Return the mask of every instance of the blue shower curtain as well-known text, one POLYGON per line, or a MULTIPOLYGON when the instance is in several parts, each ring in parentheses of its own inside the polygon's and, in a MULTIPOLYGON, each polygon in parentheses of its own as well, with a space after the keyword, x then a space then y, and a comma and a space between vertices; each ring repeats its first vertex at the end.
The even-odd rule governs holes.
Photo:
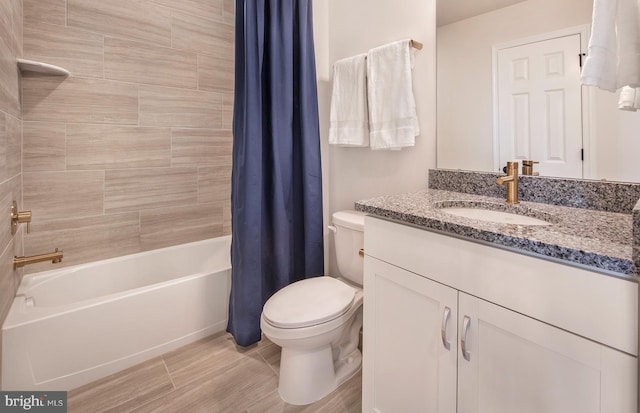
POLYGON ((232 281, 227 331, 231 333, 238 345, 247 346, 261 340, 260 317, 264 303, 277 290, 295 281, 323 274, 323 242, 321 166, 311 0, 236 0, 235 93, 233 129, 232 208, 232 281))

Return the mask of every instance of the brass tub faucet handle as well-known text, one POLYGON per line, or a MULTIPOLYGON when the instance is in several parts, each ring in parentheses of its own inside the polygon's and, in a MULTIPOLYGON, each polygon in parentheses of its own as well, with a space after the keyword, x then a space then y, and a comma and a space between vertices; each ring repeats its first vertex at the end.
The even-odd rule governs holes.
POLYGON ((30 233, 30 225, 32 217, 31 211, 18 211, 17 202, 14 200, 11 207, 11 231, 12 235, 15 235, 19 223, 27 223, 27 233, 30 233))

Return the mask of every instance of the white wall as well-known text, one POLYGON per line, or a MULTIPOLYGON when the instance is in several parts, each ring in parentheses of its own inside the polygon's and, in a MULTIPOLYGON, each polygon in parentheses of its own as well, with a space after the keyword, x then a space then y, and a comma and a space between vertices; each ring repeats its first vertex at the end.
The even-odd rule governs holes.
MULTIPOLYGON (((439 168, 465 169, 487 171, 493 170, 492 66, 492 45, 530 36, 591 23, 593 0, 529 0, 518 4, 438 28, 438 96, 437 101, 438 145, 437 164, 439 168)), ((614 180, 640 181, 640 167, 632 161, 633 154, 639 153, 640 142, 635 131, 640 130, 640 114, 617 111, 617 95, 585 87, 585 92, 593 96, 591 110, 591 136, 589 140, 592 147, 590 177, 614 180)))
POLYGON ((316 60, 316 67, 318 83, 319 116, 321 145, 322 167, 323 213, 324 229, 325 273, 328 273, 330 258, 329 252, 332 245, 330 231, 327 230, 330 220, 329 207, 329 198, 330 194, 329 187, 329 147, 327 138, 329 129, 329 106, 331 89, 328 85, 330 74, 329 52, 330 48, 329 39, 329 5, 327 0, 315 0, 313 4, 314 41, 316 60))
MULTIPOLYGON (((435 0, 405 0, 398 2, 383 0, 323 0, 328 2, 328 16, 329 58, 327 62, 317 62, 328 66, 318 68, 319 73, 331 72, 331 66, 336 60, 365 52, 374 47, 405 38, 410 38, 424 43, 424 48, 416 54, 415 65, 413 73, 414 91, 421 132, 420 136, 416 138, 416 146, 398 151, 372 151, 368 148, 354 148, 330 147, 323 155, 329 162, 329 197, 327 209, 328 214, 344 209, 352 209, 355 201, 377 196, 418 190, 427 187, 428 169, 435 167, 435 100, 436 96, 435 35, 435 0)), ((330 105, 331 80, 319 77, 320 103, 320 113, 328 113, 330 105)), ((329 268, 331 274, 337 274, 332 247, 333 238, 329 236, 330 243, 327 255, 331 258, 329 268)), ((328 125, 321 125, 323 142, 327 140, 328 125)), ((324 122, 328 122, 328 116, 321 116, 324 122)), ((315 30, 322 30, 321 26, 315 30)))

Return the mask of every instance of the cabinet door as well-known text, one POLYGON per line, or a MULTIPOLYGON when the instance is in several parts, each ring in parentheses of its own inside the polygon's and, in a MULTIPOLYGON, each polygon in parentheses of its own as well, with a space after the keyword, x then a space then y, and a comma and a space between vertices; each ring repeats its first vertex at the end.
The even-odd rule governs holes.
POLYGON ((455 413, 456 407, 457 291, 407 271, 367 256, 365 260, 364 286, 363 365, 363 412, 395 413, 404 412, 455 413))
POLYGON ((459 323, 458 413, 596 413, 636 413, 637 371, 637 358, 615 350, 466 294, 459 293, 459 323))

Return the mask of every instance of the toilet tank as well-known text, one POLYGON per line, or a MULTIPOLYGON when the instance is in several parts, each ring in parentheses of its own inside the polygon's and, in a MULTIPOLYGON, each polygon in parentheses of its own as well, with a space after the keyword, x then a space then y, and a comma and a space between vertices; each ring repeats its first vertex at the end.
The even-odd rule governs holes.
POLYGON ((360 249, 364 249, 364 218, 366 214, 362 212, 351 210, 335 212, 332 216, 332 222, 335 229, 335 247, 338 269, 342 277, 359 286, 363 285, 363 267, 364 259, 359 254, 360 249))

